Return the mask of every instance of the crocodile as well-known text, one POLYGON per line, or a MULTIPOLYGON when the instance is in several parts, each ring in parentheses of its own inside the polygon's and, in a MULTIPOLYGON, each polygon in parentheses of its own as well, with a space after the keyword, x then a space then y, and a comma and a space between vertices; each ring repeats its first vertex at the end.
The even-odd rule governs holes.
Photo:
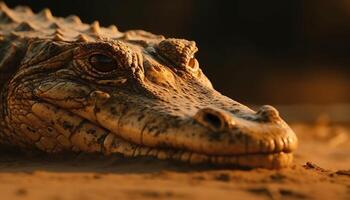
POLYGON ((287 167, 293 163, 293 152, 297 147, 297 138, 295 134, 273 106, 265 105, 255 110, 249 108, 216 91, 201 69, 195 55, 198 50, 195 42, 183 39, 169 38, 141 30, 119 31, 115 25, 104 27, 100 26, 98 21, 88 24, 83 23, 78 16, 56 17, 47 8, 35 14, 29 7, 23 6, 9 8, 5 3, 0 2, 0 86, 1 92, 0 119, 0 145, 26 150, 40 151, 50 154, 83 152, 105 155, 122 155, 126 157, 147 157, 163 160, 174 160, 186 163, 273 169, 287 167))

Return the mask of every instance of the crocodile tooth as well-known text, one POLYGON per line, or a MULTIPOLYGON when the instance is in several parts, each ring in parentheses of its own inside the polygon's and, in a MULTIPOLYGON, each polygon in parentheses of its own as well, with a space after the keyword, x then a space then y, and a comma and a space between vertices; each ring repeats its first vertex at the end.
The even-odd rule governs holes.
POLYGON ((295 138, 289 137, 287 138, 288 142, 288 149, 293 149, 297 148, 297 141, 296 143, 297 139, 295 138))
POLYGON ((159 151, 156 156, 158 159, 163 160, 168 159, 168 156, 166 152, 164 151, 159 151))
POLYGON ((157 156, 158 152, 158 150, 153 148, 148 152, 149 153, 146 155, 150 156, 155 156, 153 157, 157 156))
POLYGON ((149 147, 143 147, 141 148, 140 148, 139 152, 140 150, 139 154, 140 153, 139 155, 141 156, 145 156, 149 154, 147 153, 151 150, 150 149, 149 147))
POLYGON ((111 147, 114 142, 115 139, 115 135, 113 133, 109 133, 105 138, 103 144, 103 148, 101 149, 103 149, 105 154, 107 154, 107 155, 111 153, 111 147))
POLYGON ((278 151, 282 151, 284 147, 284 144, 282 138, 275 138, 274 141, 275 145, 275 149, 273 150, 280 152, 278 151))
POLYGON ((193 153, 190 158, 189 161, 189 162, 193 164, 197 164, 201 163, 208 162, 209 158, 208 156, 196 153, 193 153))
POLYGON ((183 152, 180 157, 181 160, 187 162, 189 161, 191 154, 190 152, 183 152))
POLYGON ((267 147, 266 145, 267 151, 268 152, 273 152, 275 149, 275 145, 276 147, 275 142, 273 139, 269 139, 265 142, 267 142, 267 147))

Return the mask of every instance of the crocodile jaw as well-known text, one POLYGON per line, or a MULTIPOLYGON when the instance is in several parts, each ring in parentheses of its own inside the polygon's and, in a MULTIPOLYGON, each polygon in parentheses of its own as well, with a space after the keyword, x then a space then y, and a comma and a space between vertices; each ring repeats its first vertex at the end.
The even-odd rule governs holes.
MULTIPOLYGON (((283 120, 278 117, 272 121, 268 122, 254 121, 253 118, 260 119, 261 113, 256 113, 248 109, 243 117, 237 114, 226 113, 234 123, 220 131, 216 132, 198 122, 195 117, 198 110, 189 111, 182 115, 174 115, 172 109, 167 110, 163 102, 152 99, 141 98, 128 93, 120 92, 113 94, 88 89, 73 83, 58 81, 59 82, 39 86, 36 95, 44 100, 45 104, 34 104, 31 110, 43 120, 48 119, 53 119, 56 128, 64 132, 64 123, 76 122, 70 125, 71 129, 66 131, 75 149, 90 152, 119 153, 130 157, 145 156, 151 156, 160 159, 169 159, 185 161, 193 163, 212 163, 220 165, 230 165, 250 167, 279 168, 289 166, 292 162, 292 151, 296 148, 297 140, 294 133, 283 120), (74 93, 86 93, 82 96, 88 96, 83 100, 90 103, 81 106, 76 102, 75 104, 66 100, 62 101, 56 98, 66 95, 72 97, 74 93), (75 87, 80 89, 71 90, 75 87), (88 133, 93 132, 94 136, 88 133), (66 119, 69 115, 71 119, 66 119)), ((231 101, 226 97, 216 94, 218 98, 231 101)), ((168 101, 166 105, 172 105, 168 101)), ((246 109, 243 105, 240 109, 246 109)))
POLYGON ((258 167, 269 168, 280 168, 290 166, 293 160, 292 151, 296 149, 297 145, 297 139, 294 133, 284 121, 280 119, 277 121, 266 123, 256 122, 240 118, 234 115, 231 116, 235 123, 233 127, 230 127, 219 133, 215 132, 199 124, 193 117, 184 117, 179 119, 170 115, 166 115, 162 120, 162 115, 155 110, 147 110, 143 109, 143 113, 136 106, 130 106, 123 114, 119 116, 111 112, 113 105, 112 100, 101 105, 96 104, 94 105, 100 107, 96 113, 96 120, 100 126, 112 132, 114 140, 109 147, 106 147, 107 152, 115 152, 134 157, 139 156, 152 156, 161 159, 170 159, 179 160, 192 163, 212 163, 216 165, 225 165, 249 167, 254 168, 258 167), (141 119, 142 113, 147 117, 141 119), (132 150, 125 151, 129 146, 132 150))
MULTIPOLYGON (((68 137, 73 145, 73 151, 98 152, 102 152, 107 155, 116 153, 129 157, 154 157, 161 160, 177 160, 194 164, 204 164, 209 163, 222 166, 235 166, 253 168, 259 167, 273 169, 286 167, 291 165, 293 160, 293 156, 291 152, 279 151, 233 154, 209 154, 202 152, 198 152, 182 148, 177 148, 166 146, 159 147, 155 146, 148 146, 144 144, 137 143, 124 139, 120 135, 129 134, 133 134, 129 132, 122 133, 108 130, 99 124, 81 117, 81 113, 77 112, 74 114, 66 110, 48 103, 37 103, 32 106, 32 110, 34 114, 44 121, 50 122, 55 129, 60 131, 63 135, 68 137)), ((107 123, 103 125, 108 127, 107 123)))

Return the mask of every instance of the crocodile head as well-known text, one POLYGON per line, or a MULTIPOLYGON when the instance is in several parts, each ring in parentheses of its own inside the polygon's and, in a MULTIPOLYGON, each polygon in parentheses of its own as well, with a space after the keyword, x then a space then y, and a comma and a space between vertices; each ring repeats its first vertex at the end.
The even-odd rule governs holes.
MULTIPOLYGON (((91 40, 80 35, 77 40, 68 41, 61 38, 51 39, 44 38, 28 40, 21 42, 26 48, 18 68, 10 80, 5 90, 6 115, 5 119, 13 131, 23 139, 18 140, 17 144, 34 144, 39 148, 47 152, 74 151, 118 153, 128 156, 150 156, 162 159, 172 159, 195 163, 212 163, 220 165, 234 165, 252 167, 278 168, 290 165, 292 161, 292 151, 296 148, 297 138, 287 124, 281 119, 277 110, 271 106, 263 106, 255 111, 221 94, 215 90, 209 80, 203 73, 195 56, 197 49, 195 42, 181 39, 168 39, 141 31, 130 31, 122 34, 118 32, 118 37, 97 37, 91 40)), ((24 37, 17 36, 17 41, 25 40, 24 37)))

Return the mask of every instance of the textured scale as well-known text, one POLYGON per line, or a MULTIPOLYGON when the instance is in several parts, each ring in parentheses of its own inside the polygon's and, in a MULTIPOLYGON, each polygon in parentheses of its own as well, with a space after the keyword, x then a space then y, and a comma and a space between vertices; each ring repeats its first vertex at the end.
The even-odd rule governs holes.
POLYGON ((125 35, 119 32, 115 26, 111 26, 110 28, 101 28, 98 21, 93 22, 91 25, 83 24, 79 17, 71 15, 66 18, 55 18, 49 9, 44 9, 37 14, 33 14, 30 8, 21 6, 18 7, 13 10, 8 8, 4 3, 1 3, 1 11, 0 18, 1 30, 0 35, 8 35, 12 34, 21 37, 28 37, 46 39, 52 39, 60 37, 62 41, 75 41, 83 37, 93 40, 97 37, 100 38, 110 38, 115 39, 123 37, 125 35))
POLYGON ((100 152, 106 154, 120 154, 133 157, 148 156, 160 159, 170 159, 193 163, 213 163, 219 165, 229 165, 251 167, 277 168, 289 166, 292 162, 292 152, 297 148, 297 139, 294 133, 280 117, 277 110, 271 106, 263 106, 256 112, 216 91, 202 71, 195 56, 197 49, 195 42, 182 39, 168 38, 141 30, 132 30, 121 33, 116 26, 101 27, 98 21, 88 24, 82 23, 78 16, 72 15, 65 18, 53 16, 49 9, 44 9, 35 15, 29 7, 21 6, 11 9, 0 1, 0 91, 1 96, 0 113, 0 143, 25 149, 38 149, 48 153, 71 152, 100 152))

